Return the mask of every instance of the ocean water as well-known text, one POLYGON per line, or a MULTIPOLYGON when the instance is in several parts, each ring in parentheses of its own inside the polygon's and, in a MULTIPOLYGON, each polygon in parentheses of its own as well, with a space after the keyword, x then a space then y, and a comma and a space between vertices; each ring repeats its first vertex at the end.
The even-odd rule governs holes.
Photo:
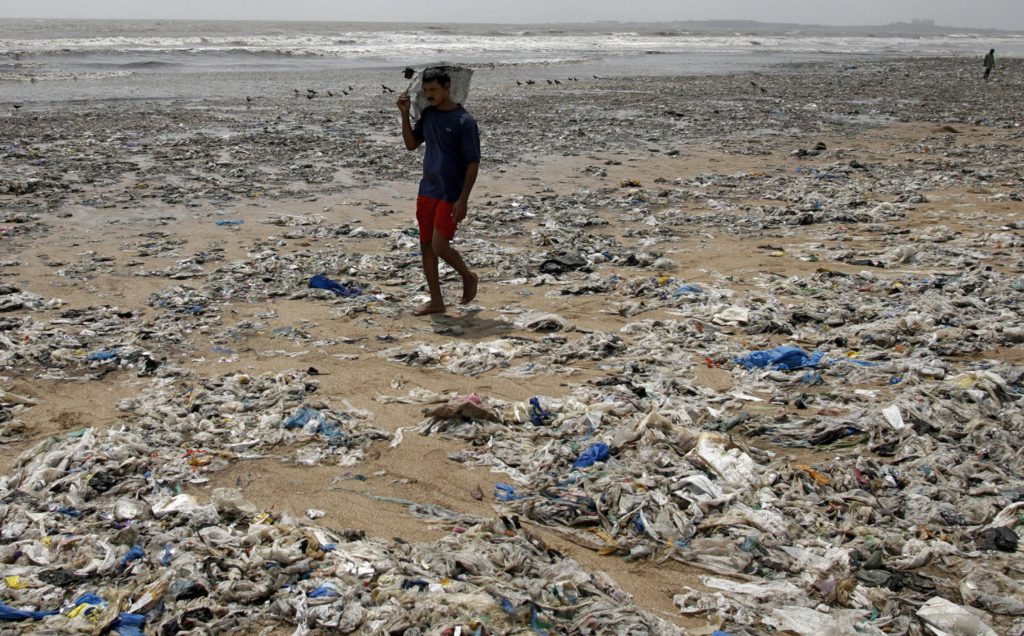
POLYGON ((587 76, 710 74, 766 69, 785 62, 881 56, 981 55, 992 47, 1002 56, 1024 56, 1024 34, 879 30, 747 24, 685 23, 645 24, 597 23, 573 25, 449 25, 317 22, 29 20, 0 20, 0 101, 123 98, 204 98, 292 90, 291 85, 327 81, 336 86, 378 87, 381 83, 403 88, 400 71, 407 66, 418 68, 441 61, 471 65, 478 69, 473 83, 507 83, 513 80, 587 76))

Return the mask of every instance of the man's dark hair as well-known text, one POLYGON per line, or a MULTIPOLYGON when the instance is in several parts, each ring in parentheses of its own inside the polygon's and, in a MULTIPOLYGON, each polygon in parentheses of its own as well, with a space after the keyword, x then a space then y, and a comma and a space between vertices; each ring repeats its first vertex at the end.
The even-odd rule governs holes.
POLYGON ((422 82, 425 83, 436 82, 441 85, 450 84, 451 80, 450 75, 444 67, 431 67, 424 70, 422 78, 422 82))

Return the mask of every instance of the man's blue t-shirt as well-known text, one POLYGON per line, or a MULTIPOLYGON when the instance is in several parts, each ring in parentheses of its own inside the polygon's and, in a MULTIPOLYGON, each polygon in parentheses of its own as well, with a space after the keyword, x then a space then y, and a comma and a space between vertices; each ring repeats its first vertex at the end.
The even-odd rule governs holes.
POLYGON ((413 130, 414 136, 426 144, 422 178, 419 190, 420 195, 455 203, 461 194, 468 163, 480 162, 480 145, 478 128, 474 118, 459 104, 451 111, 442 111, 432 106, 426 108, 422 113, 413 130))

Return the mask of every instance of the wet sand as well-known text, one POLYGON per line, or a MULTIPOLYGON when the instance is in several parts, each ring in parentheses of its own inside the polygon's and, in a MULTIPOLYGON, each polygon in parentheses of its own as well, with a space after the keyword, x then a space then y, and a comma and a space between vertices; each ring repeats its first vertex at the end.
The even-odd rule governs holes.
MULTIPOLYGON (((568 210, 577 198, 577 214, 608 222, 582 231, 613 238, 628 252, 659 251, 675 263, 669 274, 680 282, 724 285, 740 296, 758 295, 763 277, 811 276, 823 267, 856 274, 864 266, 813 257, 842 248, 868 255, 891 248, 893 238, 944 225, 960 239, 975 237, 978 265, 1020 272, 1021 254, 988 238, 1007 226, 1019 237, 1024 214, 1021 150, 1019 91, 1010 62, 1000 82, 980 84, 967 62, 953 59, 792 67, 771 75, 623 80, 584 80, 567 86, 503 87, 475 95, 467 107, 478 117, 484 140, 484 160, 468 218, 455 244, 482 279, 472 312, 458 308, 459 282, 443 268, 450 309, 446 316, 412 317, 423 296, 415 250, 395 248, 393 230, 414 228, 412 209, 420 155, 402 149, 393 97, 373 94, 343 98, 296 99, 287 94, 229 101, 40 104, 3 114, 0 123, 9 133, 0 186, 0 283, 64 302, 58 309, 5 311, 3 319, 46 321, 67 310, 108 304, 136 312, 123 329, 154 326, 162 310, 150 297, 175 285, 199 285, 219 267, 244 260, 255 266, 267 248, 279 255, 346 255, 406 262, 404 269, 375 278, 371 268, 322 273, 368 287, 380 296, 366 311, 347 314, 344 301, 276 296, 252 303, 240 298, 204 317, 177 346, 153 346, 154 355, 206 377, 317 369, 318 394, 369 411, 376 426, 391 431, 422 421, 421 405, 379 402, 375 397, 404 395, 414 388, 523 401, 537 395, 557 397, 607 374, 598 363, 576 362, 572 373, 512 378, 489 372, 472 377, 403 364, 377 355, 397 345, 475 343, 501 336, 537 337, 504 319, 509 307, 555 312, 583 331, 615 332, 637 318, 620 311, 626 298, 605 294, 554 296, 551 287, 500 283, 536 269, 544 254, 565 248, 545 214, 545 203, 568 210), (792 198, 794 188, 813 198, 813 184, 793 184, 796 170, 828 172, 854 161, 869 167, 874 191, 862 192, 866 208, 899 201, 912 183, 926 198, 885 224, 821 223, 759 227, 702 224, 698 217, 716 209, 737 216, 755 206, 808 207, 792 198), (650 213, 670 209, 692 219, 669 227, 649 223, 650 213), (521 271, 508 272, 486 256, 500 249, 512 254, 521 271), (267 223, 276 217, 318 217, 317 224, 286 227, 267 223), (197 266, 194 278, 170 279, 190 257, 197 266), (728 182, 738 174, 755 181, 759 196, 728 182), (813 157, 793 154, 821 143, 826 148, 813 157), (227 338, 226 330, 247 321, 254 326, 227 338), (288 340, 286 329, 300 329, 309 337, 288 340), (664 240, 647 248, 652 233, 664 240)), ((386 496, 484 516, 496 515, 493 486, 505 477, 448 460, 465 443, 407 432, 398 448, 379 442, 356 466, 300 465, 273 458, 233 462, 187 490, 202 499, 215 487, 237 487, 258 506, 302 516, 309 507, 327 512, 317 523, 410 542, 435 540, 446 531, 408 516, 403 506, 369 497, 386 496)), ((0 470, 8 471, 19 454, 41 439, 86 427, 105 429, 127 420, 116 403, 145 389, 152 379, 118 369, 91 380, 45 379, 45 367, 21 360, 0 371, 0 388, 36 401, 3 426, 0 470)), ((671 601, 680 585, 699 586, 696 569, 599 555, 550 529, 530 525, 543 539, 593 570, 606 570, 641 606, 697 633, 708 621, 680 616, 671 601)), ((695 384, 724 392, 733 386, 732 372, 704 365, 699 352, 681 372, 695 384)), ((631 279, 663 275, 652 270, 605 262, 596 272, 631 279)), ((949 264, 875 270, 879 278, 947 271, 949 264)), ((1018 346, 977 352, 979 356, 1019 363, 1024 359, 1018 346)), ((732 337, 745 347, 766 344, 736 329, 732 337)), ((640 319, 672 318, 663 307, 639 315, 640 319)), ((794 458, 813 457, 813 452, 775 449, 794 458)))

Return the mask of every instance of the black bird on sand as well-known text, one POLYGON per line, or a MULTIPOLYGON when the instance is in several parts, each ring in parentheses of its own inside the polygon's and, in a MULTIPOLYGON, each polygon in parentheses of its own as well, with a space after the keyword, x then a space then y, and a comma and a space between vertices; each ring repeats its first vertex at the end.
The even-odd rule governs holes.
POLYGON ((516 80, 516 82, 517 86, 521 86, 522 84, 522 82, 518 80, 516 80))
POLYGON ((22 104, 19 104, 16 103, 12 105, 15 110, 19 110, 22 106, 22 104))
POLYGON ((527 79, 526 84, 531 85, 533 85, 537 83, 533 80, 528 80, 527 79))
POLYGON ((382 84, 382 88, 384 92, 389 93, 394 93, 394 89, 382 84))

